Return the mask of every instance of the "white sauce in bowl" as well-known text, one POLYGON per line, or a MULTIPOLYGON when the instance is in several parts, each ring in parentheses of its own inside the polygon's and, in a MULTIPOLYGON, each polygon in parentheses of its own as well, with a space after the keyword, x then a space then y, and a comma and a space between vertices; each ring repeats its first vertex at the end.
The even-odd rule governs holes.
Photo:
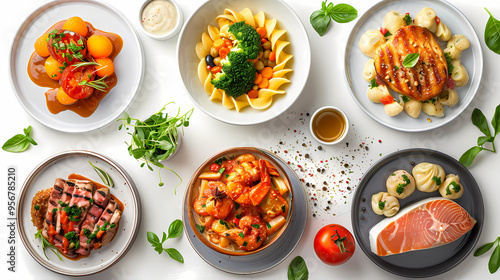
POLYGON ((150 33, 154 35, 163 35, 168 33, 173 30, 176 25, 178 16, 176 9, 173 3, 169 1, 165 0, 154 0, 147 4, 144 8, 142 14, 142 24, 145 30, 150 33))

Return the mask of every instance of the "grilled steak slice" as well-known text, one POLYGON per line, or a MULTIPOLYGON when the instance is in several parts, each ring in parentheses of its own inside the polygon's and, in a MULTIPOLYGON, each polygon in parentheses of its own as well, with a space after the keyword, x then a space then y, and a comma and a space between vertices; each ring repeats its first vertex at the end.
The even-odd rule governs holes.
POLYGON ((417 26, 410 25, 401 28, 384 44, 378 47, 375 53, 375 67, 378 77, 382 80, 392 89, 397 92, 408 96, 419 101, 425 101, 438 96, 446 84, 448 71, 447 64, 444 54, 433 35, 428 29, 417 26), (410 69, 403 66, 403 62, 406 56, 412 53, 420 53, 420 58, 416 65, 410 69))
POLYGON ((90 208, 90 200, 92 199, 94 190, 94 185, 92 181, 75 180, 75 188, 71 199, 68 206, 64 209, 66 210, 68 216, 69 222, 68 232, 75 231, 78 235, 80 231, 80 226, 86 216, 87 213, 90 208))
POLYGON ((116 233, 118 226, 117 226, 121 218, 122 212, 118 209, 116 209, 113 214, 110 220, 110 224, 107 228, 104 234, 102 235, 101 240, 101 245, 103 246, 111 242, 111 241, 116 233))
POLYGON ((74 191, 75 183, 73 180, 64 180, 64 188, 63 193, 60 200, 58 209, 57 213, 57 217, 56 230, 58 233, 63 235, 68 232, 67 231, 67 217, 63 212, 62 210, 64 210, 65 206, 69 205, 72 195, 74 191), (66 229, 65 231, 65 227, 66 225, 66 229))
POLYGON ((52 243, 52 237, 56 232, 57 210, 59 205, 58 203, 62 196, 64 188, 65 180, 61 179, 62 178, 57 178, 53 186, 48 203, 46 217, 43 226, 42 235, 48 240, 52 243))
POLYGON ((88 255, 93 245, 93 240, 88 238, 94 229, 95 225, 108 203, 110 197, 110 193, 108 188, 101 188, 96 191, 93 198, 94 202, 90 208, 83 223, 82 222, 81 230, 84 232, 79 237, 80 243, 79 241, 80 246, 76 253, 83 255, 88 255), (88 239, 90 241, 87 243, 88 239))

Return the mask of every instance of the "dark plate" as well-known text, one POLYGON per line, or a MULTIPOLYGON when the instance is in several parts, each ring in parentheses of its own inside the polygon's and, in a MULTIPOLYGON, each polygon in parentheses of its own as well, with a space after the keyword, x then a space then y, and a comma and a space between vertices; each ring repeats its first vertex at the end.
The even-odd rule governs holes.
MULTIPOLYGON (((363 177, 356 191, 352 205, 352 224, 356 239, 360 247, 370 260, 387 271, 400 276, 417 278, 434 276, 445 272, 455 267, 471 253, 479 238, 483 227, 484 207, 482 196, 478 185, 469 171, 455 159, 441 152, 425 149, 409 149, 396 152, 385 157, 370 168, 363 177), (411 172, 414 165, 423 162, 428 162, 438 164, 445 170, 446 174, 457 174, 465 190, 461 198, 454 200, 466 210, 477 222, 473 229, 457 240, 446 245, 434 248, 381 257, 370 251, 369 230, 385 217, 374 214, 371 205, 371 198, 373 194, 386 190, 386 179, 393 171, 401 169, 411 172)), ((408 205, 429 197, 441 197, 438 191, 430 193, 421 192, 417 190, 408 197, 399 201, 402 209, 408 205)))

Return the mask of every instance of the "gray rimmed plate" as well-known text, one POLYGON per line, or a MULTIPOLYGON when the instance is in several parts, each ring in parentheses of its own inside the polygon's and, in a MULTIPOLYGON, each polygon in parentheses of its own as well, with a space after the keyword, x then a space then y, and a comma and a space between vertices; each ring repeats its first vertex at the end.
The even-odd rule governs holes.
POLYGON ((53 129, 65 132, 76 133, 92 131, 103 127, 117 119, 134 100, 140 88, 143 76, 144 62, 143 48, 134 28, 124 16, 114 8, 105 3, 89 0, 57 0, 44 4, 29 15, 19 28, 14 38, 10 52, 9 75, 12 87, 17 98, 24 109, 35 119, 41 123, 53 129), (84 118, 69 110, 53 115, 47 108, 46 101, 44 93, 50 88, 39 87, 32 82, 27 72, 28 61, 34 50, 34 42, 55 23, 67 19, 72 16, 78 16, 89 22, 95 27, 102 30, 118 34, 123 40, 123 48, 114 61, 116 75, 118 79, 118 83, 100 103, 98 108, 91 116, 84 118))
POLYGON ((307 201, 302 185, 294 171, 281 159, 272 153, 265 150, 256 148, 256 150, 279 162, 290 180, 293 189, 294 201, 294 208, 290 220, 289 230, 284 231, 282 235, 267 248, 261 251, 250 255, 240 256, 234 256, 223 254, 212 249, 207 246, 198 238, 189 224, 188 211, 188 192, 185 193, 183 201, 183 217, 185 233, 190 243, 199 256, 212 266, 223 271, 235 274, 252 274, 262 272, 270 269, 276 266, 286 259, 297 246, 304 232, 307 221, 308 208, 307 201))
MULTIPOLYGON (((409 149, 396 152, 385 157, 379 161, 366 172, 358 186, 352 204, 352 223, 355 236, 359 246, 370 260, 382 268, 396 275, 407 277, 431 277, 445 272, 455 267, 471 253, 479 238, 483 227, 484 207, 482 196, 478 185, 469 171, 455 159, 443 153, 427 149, 409 149), (382 191, 386 191, 386 181, 389 175, 396 170, 403 169, 411 173, 414 165, 422 162, 428 162, 441 165, 447 174, 455 174, 460 177, 460 181, 464 188, 464 193, 461 198, 454 200, 466 210, 477 222, 473 229, 457 240, 446 245, 430 249, 415 251, 383 257, 374 254, 370 249, 369 232, 372 227, 385 218, 374 213, 371 206, 371 199, 372 195, 382 191)), ((399 201, 402 209, 408 205, 429 197, 441 197, 438 191, 427 193, 416 191, 408 197, 399 201)))
POLYGON ((465 15, 451 4, 443 0, 387 0, 378 3, 372 7, 358 20, 349 37, 346 45, 344 73, 348 88, 354 100, 363 111, 376 121, 386 126, 400 131, 413 132, 428 131, 442 126, 450 122, 463 112, 471 102, 476 94, 480 84, 483 70, 483 58, 481 44, 473 27, 465 15), (385 14, 390 11, 409 12, 413 18, 423 7, 430 7, 435 10, 440 19, 449 26, 452 34, 464 34, 470 42, 470 48, 464 51, 460 59, 467 70, 470 77, 469 83, 465 86, 456 88, 459 95, 459 103, 453 108, 445 107, 445 116, 441 118, 431 117, 432 123, 427 121, 428 116, 422 112, 418 118, 414 119, 403 112, 395 117, 386 116, 383 105, 371 102, 366 95, 369 83, 364 79, 362 74, 366 63, 370 58, 362 53, 359 47, 359 40, 363 33, 370 29, 379 29, 382 25, 385 14))
POLYGON ((47 159, 40 164, 29 174, 20 191, 16 216, 21 240, 30 255, 41 265, 54 272, 70 276, 81 276, 94 274, 109 268, 120 260, 126 254, 133 244, 137 236, 140 224, 141 206, 139 194, 134 183, 128 174, 114 161, 100 154, 88 151, 67 151, 55 155, 47 159), (111 243, 97 250, 91 252, 89 256, 76 261, 65 259, 61 261, 50 250, 46 249, 48 260, 44 255, 42 248, 42 243, 40 239, 35 239, 36 228, 32 225, 30 213, 32 199, 38 191, 52 187, 56 178, 66 178, 69 174, 74 173, 82 175, 97 182, 101 182, 100 178, 89 163, 89 161, 108 173, 114 181, 114 187, 110 189, 111 193, 124 204, 123 212, 116 235, 111 243))

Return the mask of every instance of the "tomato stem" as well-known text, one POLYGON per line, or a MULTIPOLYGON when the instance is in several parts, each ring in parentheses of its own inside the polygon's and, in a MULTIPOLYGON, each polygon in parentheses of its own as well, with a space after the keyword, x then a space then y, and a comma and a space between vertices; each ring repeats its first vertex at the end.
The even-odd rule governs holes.
POLYGON ((346 248, 344 241, 346 240, 346 237, 340 237, 340 236, 337 230, 335 230, 336 234, 331 236, 332 241, 334 241, 334 242, 339 249, 340 253, 347 253, 349 252, 346 248), (333 238, 338 237, 335 239, 333 238))

